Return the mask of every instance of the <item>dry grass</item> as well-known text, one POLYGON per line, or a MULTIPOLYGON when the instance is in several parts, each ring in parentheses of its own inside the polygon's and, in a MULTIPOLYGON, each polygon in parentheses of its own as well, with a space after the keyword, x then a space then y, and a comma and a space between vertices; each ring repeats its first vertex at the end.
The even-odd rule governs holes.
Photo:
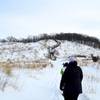
POLYGON ((0 63, 0 69, 3 73, 2 75, 1 73, 0 84, 0 90, 4 91, 7 86, 14 87, 12 88, 17 89, 18 88, 15 84, 15 82, 13 85, 12 81, 11 83, 9 79, 14 78, 13 75, 15 74, 13 72, 14 68, 23 69, 33 69, 31 70, 37 69, 41 69, 46 67, 50 64, 49 61, 50 60, 40 59, 42 60, 30 61, 12 61, 14 62, 7 60, 9 61, 1 62, 0 63))
POLYGON ((97 75, 88 73, 85 73, 84 76, 84 80, 86 81, 83 81, 84 92, 94 94, 96 93, 96 84, 99 84, 100 83, 100 79, 97 75))
POLYGON ((3 72, 8 75, 11 75, 12 73, 13 68, 21 68, 34 69, 38 69, 36 68, 40 69, 44 68, 50 64, 49 61, 45 60, 41 59, 43 60, 31 61, 16 61, 12 62, 10 61, 0 62, 0 70, 1 68, 3 72))
POLYGON ((84 75, 87 80, 92 82, 96 82, 96 83, 100 82, 100 81, 99 77, 95 74, 93 74, 87 73, 89 74, 85 73, 84 75))
POLYGON ((11 66, 13 65, 7 62, 3 63, 5 62, 1 63, 0 61, 0 70, 1 68, 3 72, 8 75, 11 75, 13 66, 11 66))
POLYGON ((78 65, 81 66, 86 66, 86 67, 94 62, 90 59, 77 59, 78 65))

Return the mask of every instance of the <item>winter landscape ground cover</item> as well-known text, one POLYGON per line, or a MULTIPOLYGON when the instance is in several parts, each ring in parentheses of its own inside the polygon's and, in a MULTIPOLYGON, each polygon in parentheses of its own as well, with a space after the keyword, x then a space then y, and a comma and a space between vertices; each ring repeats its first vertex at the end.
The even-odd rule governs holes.
MULTIPOLYGON (((1 43, 0 46, 0 99, 3 100, 63 100, 62 92, 60 91, 59 87, 61 76, 60 71, 64 62, 69 61, 69 56, 74 55, 85 55, 88 57, 84 59, 90 59, 90 54, 99 55, 100 57, 100 50, 98 49, 94 49, 94 48, 83 45, 81 45, 76 43, 72 43, 67 41, 63 41, 60 46, 56 49, 58 53, 57 54, 57 59, 54 61, 48 59, 48 52, 47 48, 55 43, 54 41, 49 41, 47 42, 43 41, 39 41, 41 42, 24 44, 22 43, 1 43)), ((77 59, 77 60, 83 71, 83 73, 84 77, 82 82, 83 92, 79 97, 78 99, 81 100, 98 100, 100 96, 100 62, 94 62, 91 60, 86 60, 82 59, 77 59)))

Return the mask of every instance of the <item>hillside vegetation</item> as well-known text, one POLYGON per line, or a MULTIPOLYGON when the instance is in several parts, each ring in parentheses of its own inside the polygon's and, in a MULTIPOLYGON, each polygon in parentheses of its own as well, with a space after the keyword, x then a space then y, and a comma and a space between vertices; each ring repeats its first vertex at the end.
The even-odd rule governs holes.
POLYGON ((55 33, 54 35, 49 35, 45 33, 45 34, 40 35, 42 36, 30 36, 26 38, 21 39, 17 39, 17 38, 12 36, 8 37, 6 38, 8 39, 4 39, 0 40, 2 42, 12 42, 27 43, 36 42, 42 40, 46 40, 50 39, 59 40, 63 41, 64 40, 75 42, 82 44, 83 44, 94 47, 95 48, 100 48, 100 39, 96 38, 97 37, 93 37, 86 35, 84 35, 76 33, 58 33, 60 34, 55 33))

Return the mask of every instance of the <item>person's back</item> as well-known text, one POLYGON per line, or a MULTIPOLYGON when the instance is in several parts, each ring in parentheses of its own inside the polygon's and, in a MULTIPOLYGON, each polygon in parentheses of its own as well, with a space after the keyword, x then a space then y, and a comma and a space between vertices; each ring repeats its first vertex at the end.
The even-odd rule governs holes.
MULTIPOLYGON (((68 68, 67 67, 62 77, 60 85, 60 89, 62 90, 63 88, 63 93, 65 98, 69 96, 67 95, 69 95, 74 98, 72 95, 74 95, 74 94, 78 96, 81 92, 82 94, 82 87, 81 83, 83 76, 83 74, 81 68, 77 66, 77 62, 75 61, 73 61, 69 63, 68 68)), ((65 99, 66 100, 68 100, 66 99, 71 100, 77 100, 77 99, 67 99, 69 98, 65 99)))

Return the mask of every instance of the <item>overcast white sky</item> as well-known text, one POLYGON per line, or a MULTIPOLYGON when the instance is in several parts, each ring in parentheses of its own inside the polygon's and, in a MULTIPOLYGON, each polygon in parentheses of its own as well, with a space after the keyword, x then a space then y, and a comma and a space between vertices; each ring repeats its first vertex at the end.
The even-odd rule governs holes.
POLYGON ((99 38, 100 38, 100 30, 99 32, 100 24, 100 0, 0 0, 0 36, 1 38, 9 36, 21 37, 25 37, 29 35, 37 35, 41 33, 48 33, 48 34, 52 33, 69 32, 73 32, 86 34, 91 36, 95 36, 99 38))

